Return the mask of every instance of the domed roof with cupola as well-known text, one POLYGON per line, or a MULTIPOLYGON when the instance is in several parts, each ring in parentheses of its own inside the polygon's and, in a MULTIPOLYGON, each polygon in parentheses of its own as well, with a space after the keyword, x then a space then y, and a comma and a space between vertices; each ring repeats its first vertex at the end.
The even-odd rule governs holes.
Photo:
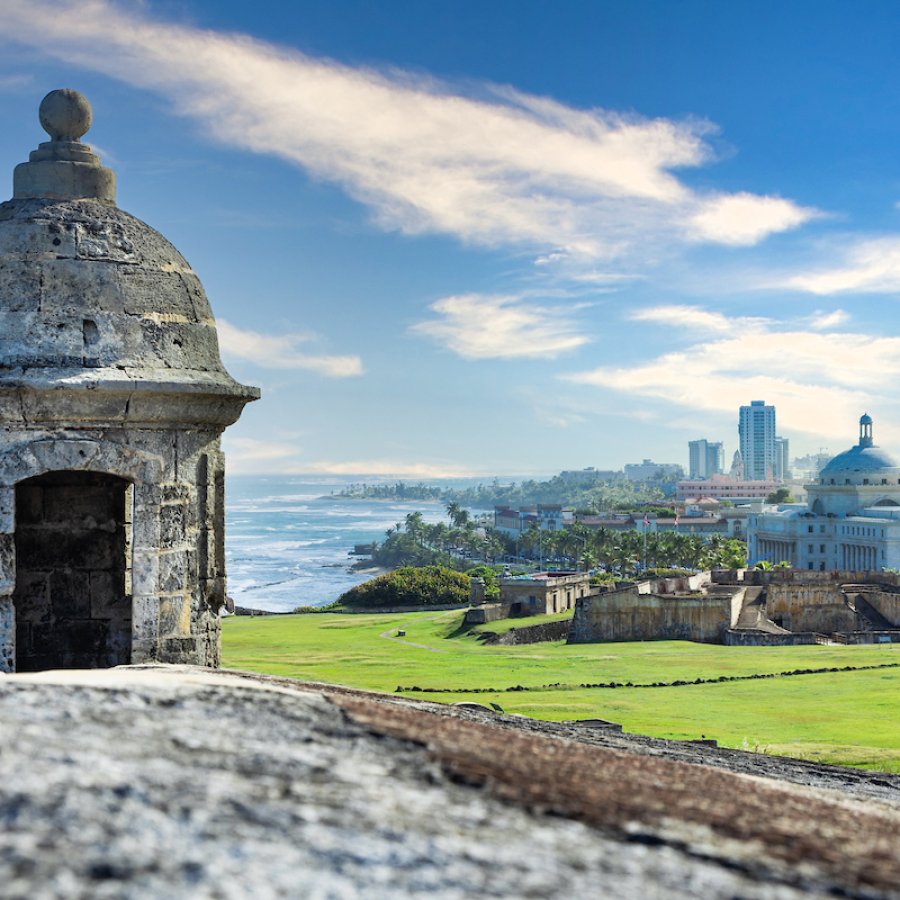
POLYGON ((14 391, 28 408, 23 415, 51 421, 57 417, 55 397, 90 387, 92 401, 65 413, 83 423, 113 421, 137 424, 198 421, 226 425, 236 420, 244 404, 260 396, 257 389, 235 383, 221 362, 214 318, 200 281, 182 255, 161 234, 115 205, 115 176, 81 139, 91 126, 92 112, 87 100, 75 91, 63 90, 50 92, 40 106, 40 122, 50 137, 14 173, 14 197, 0 206, 0 422, 19 415, 17 405, 2 398, 14 391))
POLYGON ((840 477, 845 480, 848 476, 855 481, 857 477, 873 478, 881 474, 895 477, 900 470, 900 466, 891 454, 874 445, 873 440, 873 421, 867 413, 860 418, 860 435, 858 444, 848 450, 833 457, 820 472, 820 480, 840 477))

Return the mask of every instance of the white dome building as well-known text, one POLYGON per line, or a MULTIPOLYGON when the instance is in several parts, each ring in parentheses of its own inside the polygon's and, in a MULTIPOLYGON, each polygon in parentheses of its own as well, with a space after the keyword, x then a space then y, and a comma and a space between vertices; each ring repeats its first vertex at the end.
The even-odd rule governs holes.
POLYGON ((872 418, 866 413, 861 418, 858 444, 833 458, 820 472, 817 482, 806 486, 808 500, 806 505, 796 504, 769 509, 750 517, 748 524, 748 562, 764 560, 776 563, 786 559, 796 568, 816 570, 877 571, 887 568, 900 568, 900 465, 894 457, 874 444, 872 418))

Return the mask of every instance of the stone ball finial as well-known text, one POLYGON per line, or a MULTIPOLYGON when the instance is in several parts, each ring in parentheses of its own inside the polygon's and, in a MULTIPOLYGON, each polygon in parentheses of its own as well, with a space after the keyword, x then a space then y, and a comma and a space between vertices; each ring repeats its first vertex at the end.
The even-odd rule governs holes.
POLYGON ((92 121, 92 108, 86 97, 79 92, 72 89, 58 89, 46 94, 40 105, 39 114, 42 127, 50 136, 53 141, 78 141, 90 128, 92 121))

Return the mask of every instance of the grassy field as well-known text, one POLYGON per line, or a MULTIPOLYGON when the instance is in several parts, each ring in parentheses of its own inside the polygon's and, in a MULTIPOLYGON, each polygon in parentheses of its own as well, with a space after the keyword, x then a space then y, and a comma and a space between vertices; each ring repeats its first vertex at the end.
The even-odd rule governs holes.
POLYGON ((223 666, 392 692, 399 686, 439 689, 439 693, 409 693, 413 697, 446 702, 465 700, 499 703, 505 711, 550 720, 602 717, 621 723, 627 731, 675 739, 713 737, 721 744, 900 773, 900 668, 880 668, 717 683, 661 687, 584 688, 579 685, 611 682, 639 684, 781 673, 789 670, 873 666, 900 662, 900 652, 887 646, 744 648, 677 642, 612 643, 568 646, 561 642, 508 647, 486 646, 474 634, 461 632, 461 611, 396 615, 357 614, 230 618, 224 623, 223 666))

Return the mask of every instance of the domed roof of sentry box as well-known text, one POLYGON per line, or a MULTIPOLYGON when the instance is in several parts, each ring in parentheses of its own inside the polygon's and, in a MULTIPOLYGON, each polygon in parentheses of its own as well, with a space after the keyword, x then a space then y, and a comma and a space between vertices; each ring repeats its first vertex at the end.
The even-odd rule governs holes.
POLYGON ((76 91, 62 90, 49 93, 40 106, 40 122, 51 137, 14 171, 14 198, 0 205, 0 420, 103 422, 116 421, 130 424, 209 423, 225 426, 236 420, 244 404, 260 396, 258 389, 237 384, 225 370, 220 357, 214 318, 200 281, 182 255, 161 234, 115 205, 115 176, 80 139, 91 126, 92 112, 87 100, 76 91), (23 412, 7 397, 14 391, 23 412))

